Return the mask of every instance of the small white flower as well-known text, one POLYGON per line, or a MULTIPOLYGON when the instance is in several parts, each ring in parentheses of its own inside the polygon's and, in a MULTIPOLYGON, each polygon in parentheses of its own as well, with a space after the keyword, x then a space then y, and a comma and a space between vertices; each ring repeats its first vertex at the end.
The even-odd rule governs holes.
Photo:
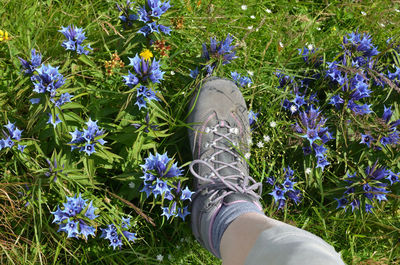
POLYGON ((253 145, 253 142, 251 138, 248 138, 247 142, 249 146, 253 145))
POLYGON ((173 71, 170 72, 171 75, 175 75, 175 72, 173 71))
POLYGON ((385 24, 381 23, 378 24, 382 27, 385 27, 385 24))
POLYGON ((297 107, 294 105, 293 104, 290 108, 290 111, 293 113, 297 111, 297 107))
POLYGON ((315 28, 319 31, 322 29, 319 27, 315 28))
POLYGON ((306 47, 310 50, 314 49, 314 48, 313 44, 310 44, 306 47))
POLYGON ((364 16, 368 15, 365 13, 367 12, 362 11, 361 10, 361 14, 364 16))
POLYGON ((182 238, 181 237, 180 242, 184 242, 184 238, 182 238))
POLYGON ((400 10, 399 9, 395 9, 396 12, 400 13, 400 10))
POLYGON ((273 12, 271 10, 267 8, 265 11, 270 14, 271 13, 273 12))
POLYGON ((282 48, 284 48, 284 46, 282 42, 279 42, 279 46, 282 48))
POLYGON ((254 72, 252 71, 247 71, 247 73, 251 76, 255 75, 254 74, 254 72))
POLYGON ((275 121, 271 121, 270 123, 270 127, 274 128, 275 126, 276 128, 276 124, 277 125, 275 121))
POLYGON ((305 173, 306 174, 310 174, 312 170, 310 169, 312 168, 306 168, 305 173))
POLYGON ((131 189, 135 188, 135 183, 134 182, 130 182, 128 185, 130 189, 131 187, 131 189))
POLYGON ((163 260, 164 256, 160 254, 156 256, 156 259, 160 262, 163 260))
POLYGON ((253 15, 250 16, 251 19, 255 19, 255 16, 253 15))
POLYGON ((247 10, 247 5, 242 5, 241 8, 243 10, 247 10))
POLYGON ((174 259, 173 258, 173 257, 170 253, 168 256, 169 261, 170 260, 174 259))
POLYGON ((264 142, 269 142, 270 140, 270 136, 266 135, 264 135, 263 138, 264 142))
POLYGON ((180 246, 178 245, 175 247, 178 249, 180 249, 180 246))
POLYGON ((244 155, 245 159, 248 159, 246 160, 250 159, 251 155, 252 154, 248 152, 249 153, 247 153, 244 155))
POLYGON ((252 25, 247 27, 249 30, 253 29, 253 26, 252 25))
POLYGON ((257 143, 257 147, 259 148, 263 148, 264 147, 264 143, 260 141, 257 143))

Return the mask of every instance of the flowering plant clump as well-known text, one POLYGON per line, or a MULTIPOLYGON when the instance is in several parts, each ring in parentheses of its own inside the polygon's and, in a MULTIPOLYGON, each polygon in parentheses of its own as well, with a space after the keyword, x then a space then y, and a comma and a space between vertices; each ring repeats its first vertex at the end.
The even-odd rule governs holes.
POLYGON ((136 237, 136 233, 132 233, 128 231, 131 227, 130 217, 126 218, 122 218, 121 226, 117 228, 115 224, 110 224, 105 228, 100 228, 102 231, 100 238, 104 238, 108 240, 109 240, 110 245, 108 246, 112 246, 114 251, 117 248, 121 249, 122 245, 123 247, 122 237, 125 237, 128 241, 132 241, 133 242, 137 239, 136 237))
POLYGON ((135 75, 129 71, 127 76, 123 76, 126 85, 132 88, 139 84, 139 83, 148 85, 141 85, 137 90, 137 99, 135 104, 141 109, 142 107, 146 108, 147 104, 145 98, 148 101, 154 100, 158 101, 161 100, 157 97, 155 92, 149 87, 147 87, 152 83, 160 83, 163 78, 164 72, 160 70, 160 66, 159 62, 154 58, 152 63, 150 59, 153 55, 149 50, 146 50, 141 53, 139 58, 138 54, 133 58, 129 58, 131 64, 128 64, 134 67, 135 75))
MULTIPOLYGON (((303 152, 305 156, 314 153, 316 164, 316 168, 320 167, 323 171, 328 165, 335 164, 339 161, 349 161, 349 155, 354 155, 356 160, 359 155, 370 162, 379 159, 384 163, 389 163, 391 159, 390 152, 400 144, 400 136, 398 132, 400 120, 392 109, 394 104, 379 106, 380 94, 388 88, 392 91, 397 91, 398 67, 391 63, 386 54, 382 54, 374 44, 370 35, 365 33, 353 32, 343 37, 340 53, 336 55, 335 60, 324 64, 318 49, 310 49, 305 47, 298 52, 309 67, 298 75, 304 78, 295 77, 285 74, 280 69, 276 73, 279 84, 278 88, 283 89, 287 92, 287 98, 282 101, 282 106, 289 114, 293 122, 291 128, 298 138, 297 142, 303 142, 303 152), (314 89, 319 83, 326 87, 324 93, 314 89), (336 139, 336 145, 330 144, 332 139, 336 139), (348 157, 339 156, 343 151, 348 157)), ((388 187, 397 183, 398 175, 383 167, 379 167, 376 162, 372 167, 345 170, 355 172, 352 176, 349 172, 346 179, 347 185, 343 196, 336 198, 339 208, 351 207, 353 212, 357 207, 370 213, 375 201, 380 202, 387 199, 385 194, 389 193, 388 187)), ((387 164, 391 167, 396 165, 387 164)))
POLYGON ((58 31, 61 32, 65 36, 67 40, 63 41, 62 46, 63 47, 67 50, 75 51, 79 54, 83 54, 88 55, 90 51, 94 50, 90 47, 90 44, 86 45, 83 45, 83 42, 86 38, 85 33, 82 28, 79 28, 73 25, 70 25, 66 27, 61 27, 62 29, 58 31))
POLYGON ((309 145, 303 146, 303 150, 305 155, 311 154, 312 150, 314 150, 315 156, 317 159, 317 168, 320 167, 323 171, 325 167, 330 164, 326 158, 327 149, 323 145, 333 138, 332 134, 328 130, 328 128, 324 126, 327 120, 322 116, 321 116, 319 111, 311 106, 307 112, 302 112, 299 114, 300 118, 300 121, 295 123, 293 126, 295 132, 301 134, 301 137, 309 141, 309 145))
POLYGON ((158 24, 158 21, 163 14, 171 7, 170 1, 163 2, 159 0, 147 0, 146 4, 138 8, 138 20, 143 22, 146 24, 137 32, 147 36, 155 32, 160 33, 168 34, 169 35, 171 31, 170 27, 162 25, 163 24, 158 24))
POLYGON ((266 183, 274 187, 271 193, 269 193, 274 199, 275 203, 278 207, 278 210, 283 208, 289 200, 295 201, 296 205, 301 201, 302 195, 300 190, 296 189, 297 185, 296 179, 294 176, 294 171, 289 167, 283 169, 283 177, 268 177, 266 183))
POLYGON ((211 75, 218 64, 220 63, 223 65, 230 63, 233 59, 237 58, 235 48, 237 47, 232 45, 233 38, 228 34, 225 40, 219 42, 214 38, 210 37, 210 44, 208 47, 206 43, 203 43, 202 48, 202 57, 205 62, 204 68, 205 68, 207 75, 211 75))
POLYGON ((387 188, 396 183, 399 182, 399 177, 400 173, 395 174, 391 170, 378 166, 377 161, 372 167, 368 166, 365 170, 365 172, 351 174, 347 173, 347 178, 344 180, 347 184, 344 194, 341 198, 335 198, 338 203, 337 208, 343 208, 346 210, 350 205, 353 211, 361 206, 365 207, 365 211, 371 213, 374 202, 380 203, 387 200, 386 194, 390 192, 387 188))
MULTIPOLYGON (((3 131, 3 135, 6 137, 2 139, 0 139, 0 150, 7 148, 11 148, 15 145, 15 141, 19 142, 21 139, 21 134, 23 130, 19 130, 15 125, 15 123, 11 123, 9 120, 7 124, 3 126, 7 129, 7 133, 3 131)), ((23 152, 26 146, 27 145, 22 145, 18 144, 17 149, 22 152, 23 152)))
MULTIPOLYGON (((55 106, 59 107, 67 102, 71 102, 71 97, 74 96, 67 93, 60 94, 57 100, 55 99, 57 96, 57 89, 61 87, 61 86, 65 84, 65 79, 62 74, 60 74, 57 67, 52 67, 49 63, 48 65, 42 64, 40 68, 35 68, 35 73, 31 78, 33 82, 34 86, 33 91, 39 94, 45 95, 49 95, 51 102, 55 104, 55 106)), ((33 104, 38 104, 41 100, 41 98, 33 98, 29 101, 33 104)))
POLYGON ((250 86, 252 83, 251 79, 247 76, 242 76, 236 72, 231 72, 231 76, 232 78, 239 87, 250 87, 250 86))
POLYGON ((92 121, 89 117, 89 121, 85 123, 87 125, 87 129, 83 129, 83 131, 80 131, 76 128, 74 132, 69 132, 73 139, 69 143, 71 146, 71 151, 77 148, 80 152, 84 152, 90 156, 92 154, 96 152, 95 147, 98 146, 97 143, 101 146, 107 142, 103 139, 105 135, 104 129, 98 128, 97 121, 92 121))
POLYGON ((72 237, 79 238, 79 236, 87 240, 89 235, 95 238, 95 234, 96 228, 89 224, 92 224, 94 219, 95 219, 99 216, 95 214, 96 207, 93 206, 92 201, 87 203, 88 200, 83 199, 79 193, 79 196, 75 195, 74 197, 67 197, 67 202, 63 204, 64 208, 62 211, 58 205, 57 210, 51 213, 55 216, 53 222, 59 224, 58 232, 62 231, 66 233, 68 238, 72 237))
POLYGON ((169 207, 162 207, 163 211, 162 215, 166 216, 168 220, 172 216, 179 216, 184 220, 189 213, 187 206, 179 208, 177 208, 177 202, 181 204, 186 200, 190 200, 193 193, 186 186, 185 190, 181 188, 181 181, 176 178, 182 175, 182 170, 177 167, 177 163, 173 163, 172 159, 167 156, 167 152, 161 155, 156 152, 156 155, 150 154, 148 158, 145 159, 145 164, 141 165, 144 174, 141 178, 143 179, 143 187, 141 191, 146 193, 147 198, 153 193, 155 200, 159 194, 163 200, 166 199, 171 202, 169 207))

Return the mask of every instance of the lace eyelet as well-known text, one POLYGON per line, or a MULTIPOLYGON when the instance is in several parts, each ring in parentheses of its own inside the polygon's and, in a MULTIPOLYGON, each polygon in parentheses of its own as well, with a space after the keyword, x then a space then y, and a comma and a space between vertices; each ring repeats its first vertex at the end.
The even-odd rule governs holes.
POLYGON ((206 126, 205 133, 209 133, 211 130, 208 126, 207 128, 206 126))

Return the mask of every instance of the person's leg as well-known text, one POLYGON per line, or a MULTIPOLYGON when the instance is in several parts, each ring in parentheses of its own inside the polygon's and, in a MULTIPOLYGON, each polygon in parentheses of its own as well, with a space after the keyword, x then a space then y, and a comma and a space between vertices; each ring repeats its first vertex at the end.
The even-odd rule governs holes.
POLYGON ((308 232, 279 221, 270 218, 262 214, 254 213, 248 213, 240 216, 233 221, 228 227, 224 233, 221 240, 220 249, 223 265, 257 265, 261 264, 274 265, 343 265, 340 255, 328 244, 320 238, 308 232))
POLYGON ((199 243, 217 257, 223 259, 224 264, 247 264, 290 265, 294 264, 321 265, 333 265, 343 264, 339 256, 331 246, 315 235, 265 216, 259 201, 262 185, 249 176, 247 162, 239 155, 249 151, 248 141, 250 137, 250 128, 247 108, 242 95, 240 91, 234 83, 228 80, 217 78, 210 78, 205 81, 190 106, 191 113, 188 120, 193 128, 188 132, 194 161, 190 165, 190 170, 194 178, 195 193, 192 199, 191 224, 193 233, 199 243))

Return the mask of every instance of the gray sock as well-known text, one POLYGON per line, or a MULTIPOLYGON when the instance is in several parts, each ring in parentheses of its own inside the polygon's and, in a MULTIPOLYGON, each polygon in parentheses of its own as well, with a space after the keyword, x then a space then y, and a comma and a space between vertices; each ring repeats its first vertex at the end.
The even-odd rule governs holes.
POLYGON ((212 225, 212 233, 211 238, 214 249, 217 253, 214 253, 217 257, 221 259, 220 248, 220 244, 223 234, 231 222, 232 223, 239 216, 246 213, 255 212, 263 214, 262 210, 253 203, 243 200, 236 201, 229 203, 223 203, 212 225))

